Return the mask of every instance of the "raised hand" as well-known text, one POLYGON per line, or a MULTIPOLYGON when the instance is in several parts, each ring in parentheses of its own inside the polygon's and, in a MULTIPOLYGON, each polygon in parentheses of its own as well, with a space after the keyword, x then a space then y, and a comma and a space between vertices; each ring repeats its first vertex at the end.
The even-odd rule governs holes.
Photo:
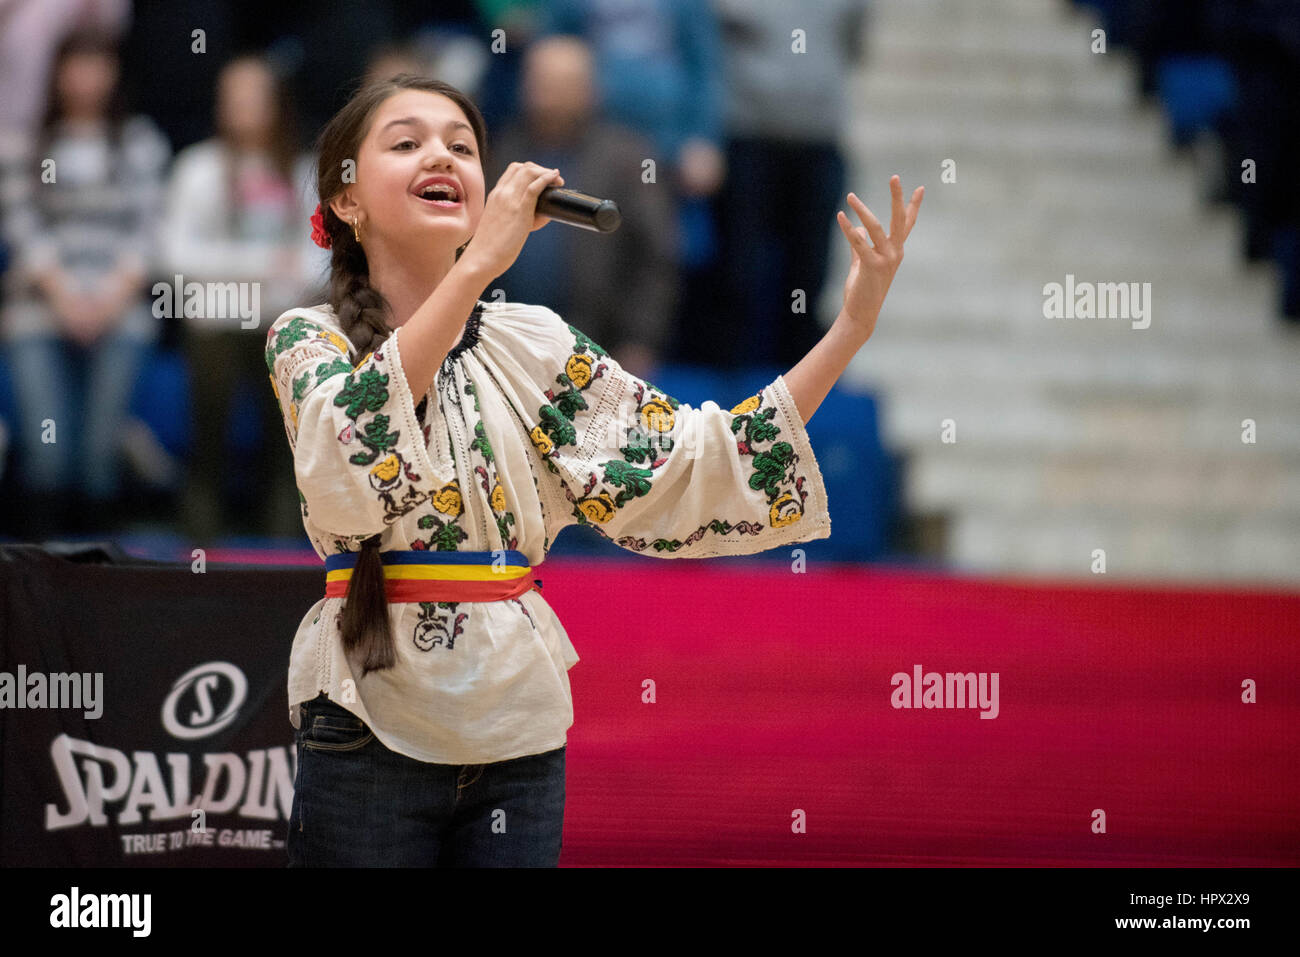
POLYGON ((837 222, 851 245, 852 261, 844 289, 844 302, 841 314, 865 341, 873 332, 880 310, 893 277, 903 258, 903 244, 915 223, 925 188, 917 187, 905 210, 903 204, 901 179, 896 175, 891 178, 892 210, 890 233, 886 235, 880 222, 865 204, 851 191, 847 198, 864 226, 853 227, 847 214, 842 211, 837 211, 837 222))

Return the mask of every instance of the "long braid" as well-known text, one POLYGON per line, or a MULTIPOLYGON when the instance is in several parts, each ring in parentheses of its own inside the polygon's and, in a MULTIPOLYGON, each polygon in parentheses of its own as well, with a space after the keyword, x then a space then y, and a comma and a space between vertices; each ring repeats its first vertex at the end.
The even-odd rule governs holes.
MULTIPOLYGON (((367 355, 391 334, 386 321, 388 306, 382 294, 370 285, 368 264, 364 250, 354 237, 351 227, 340 221, 331 208, 321 206, 325 227, 332 240, 330 302, 345 334, 359 356, 367 355)), ((364 541, 350 580, 341 625, 344 649, 349 656, 359 660, 363 677, 372 670, 384 670, 396 664, 395 641, 390 620, 380 548, 381 534, 375 534, 364 541)))

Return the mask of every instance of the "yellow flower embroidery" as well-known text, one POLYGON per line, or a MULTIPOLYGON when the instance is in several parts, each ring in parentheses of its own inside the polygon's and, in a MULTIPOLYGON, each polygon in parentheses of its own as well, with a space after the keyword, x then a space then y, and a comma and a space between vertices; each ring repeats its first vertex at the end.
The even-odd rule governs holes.
POLYGON ((397 455, 390 453, 387 457, 379 461, 372 467, 371 472, 377 487, 381 488, 390 484, 396 480, 400 472, 401 465, 397 455))
POLYGON ((614 503, 608 493, 602 492, 595 496, 578 500, 577 506, 589 520, 600 523, 606 523, 613 517, 615 509, 614 503))
POLYGON ((670 431, 673 427, 675 417, 673 409, 667 402, 657 399, 650 399, 640 409, 643 423, 648 430, 663 432, 670 431))
POLYGON ((543 456, 547 455, 552 451, 554 447, 550 438, 543 430, 541 426, 535 426, 530 433, 530 438, 537 449, 543 456))
POLYGON ((373 350, 367 353, 357 364, 353 366, 353 372, 355 373, 373 354, 373 350))
POLYGON ((295 430, 298 428, 298 407, 296 403, 291 401, 290 406, 290 415, 293 426, 295 430))
POLYGON ((565 369, 565 373, 577 388, 583 389, 591 382, 591 361, 588 357, 575 354, 568 359, 565 369))
POLYGON ((325 329, 320 329, 316 338, 325 339, 346 355, 350 352, 350 345, 346 339, 333 331, 325 329))
POLYGON ((505 510, 506 504, 505 494, 502 487, 498 482, 493 489, 490 498, 491 504, 494 510, 499 512, 505 510))
POLYGON ((794 523, 801 519, 803 514, 802 502, 796 499, 789 493, 783 493, 771 505, 769 518, 772 527, 780 527, 794 523))
POLYGON ((742 414, 750 412, 757 408, 761 401, 759 395, 755 395, 748 398, 731 409, 731 413, 736 414, 742 414))
POLYGON ((457 482, 453 481, 435 493, 432 500, 435 508, 445 514, 455 516, 460 514, 462 510, 462 501, 457 482))
POLYGON ((280 398, 280 394, 274 376, 268 376, 269 380, 270 380, 272 389, 278 403, 280 398))

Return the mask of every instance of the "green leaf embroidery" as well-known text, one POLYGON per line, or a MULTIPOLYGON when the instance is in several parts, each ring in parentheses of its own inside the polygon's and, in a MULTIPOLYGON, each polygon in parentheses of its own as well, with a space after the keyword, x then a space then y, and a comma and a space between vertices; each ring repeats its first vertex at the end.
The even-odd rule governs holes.
POLYGON ((751 476, 748 483, 751 488, 763 490, 771 498, 777 494, 777 488, 793 458, 793 448, 789 443, 781 442, 774 444, 770 450, 755 454, 754 459, 755 472, 751 476))
POLYGON ((351 372, 352 368, 347 362, 341 358, 335 358, 330 362, 322 364, 316 368, 315 376, 318 384, 328 378, 338 374, 351 372))
POLYGON ((475 423, 474 429, 475 437, 469 448, 478 450, 488 464, 493 463, 494 459, 493 452, 485 433, 482 421, 481 420, 475 423))
POLYGON ((576 430, 571 422, 552 406, 542 406, 539 412, 542 429, 552 440, 555 445, 573 444, 576 440, 576 430))
POLYGON ((300 402, 306 392, 310 376, 309 372, 305 370, 299 378, 293 381, 292 395, 295 402, 300 402))
POLYGON ((777 436, 780 432, 779 427, 769 421, 776 412, 774 406, 754 414, 747 424, 747 436, 751 444, 769 441, 777 436))
POLYGON ((363 431, 358 434, 358 438, 377 453, 388 451, 394 447, 399 437, 399 431, 388 432, 389 417, 384 414, 376 414, 366 426, 363 431))
POLYGON ((356 382, 350 374, 346 381, 345 386, 335 398, 335 405, 346 406, 346 415, 355 421, 362 411, 375 411, 383 407, 389 396, 387 389, 388 375, 382 375, 373 369, 368 369, 360 374, 356 382))
POLYGON ((577 411, 586 410, 588 406, 582 394, 575 388, 571 388, 556 395, 553 401, 553 405, 562 414, 571 421, 575 418, 577 411))
POLYGON ((636 467, 628 462, 616 460, 611 460, 603 463, 605 478, 608 483, 623 490, 614 498, 615 507, 620 507, 631 499, 645 495, 650 491, 653 474, 650 469, 636 467))
POLYGON ((309 331, 319 331, 319 326, 302 317, 292 317, 278 332, 275 340, 274 351, 275 356, 281 355, 294 344, 307 338, 309 331))

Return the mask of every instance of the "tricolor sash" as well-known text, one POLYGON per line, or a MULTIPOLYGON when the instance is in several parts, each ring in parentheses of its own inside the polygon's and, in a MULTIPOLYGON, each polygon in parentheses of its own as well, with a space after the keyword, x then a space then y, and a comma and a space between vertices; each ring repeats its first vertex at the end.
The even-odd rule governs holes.
MULTIPOLYGON (((389 602, 460 601, 492 601, 515 598, 533 588, 540 590, 540 581, 531 580, 532 569, 526 557, 518 550, 473 551, 385 550, 380 552, 384 572, 386 597, 389 602)), ((331 554, 326 559, 326 597, 346 597, 350 580, 360 552, 331 554)))

